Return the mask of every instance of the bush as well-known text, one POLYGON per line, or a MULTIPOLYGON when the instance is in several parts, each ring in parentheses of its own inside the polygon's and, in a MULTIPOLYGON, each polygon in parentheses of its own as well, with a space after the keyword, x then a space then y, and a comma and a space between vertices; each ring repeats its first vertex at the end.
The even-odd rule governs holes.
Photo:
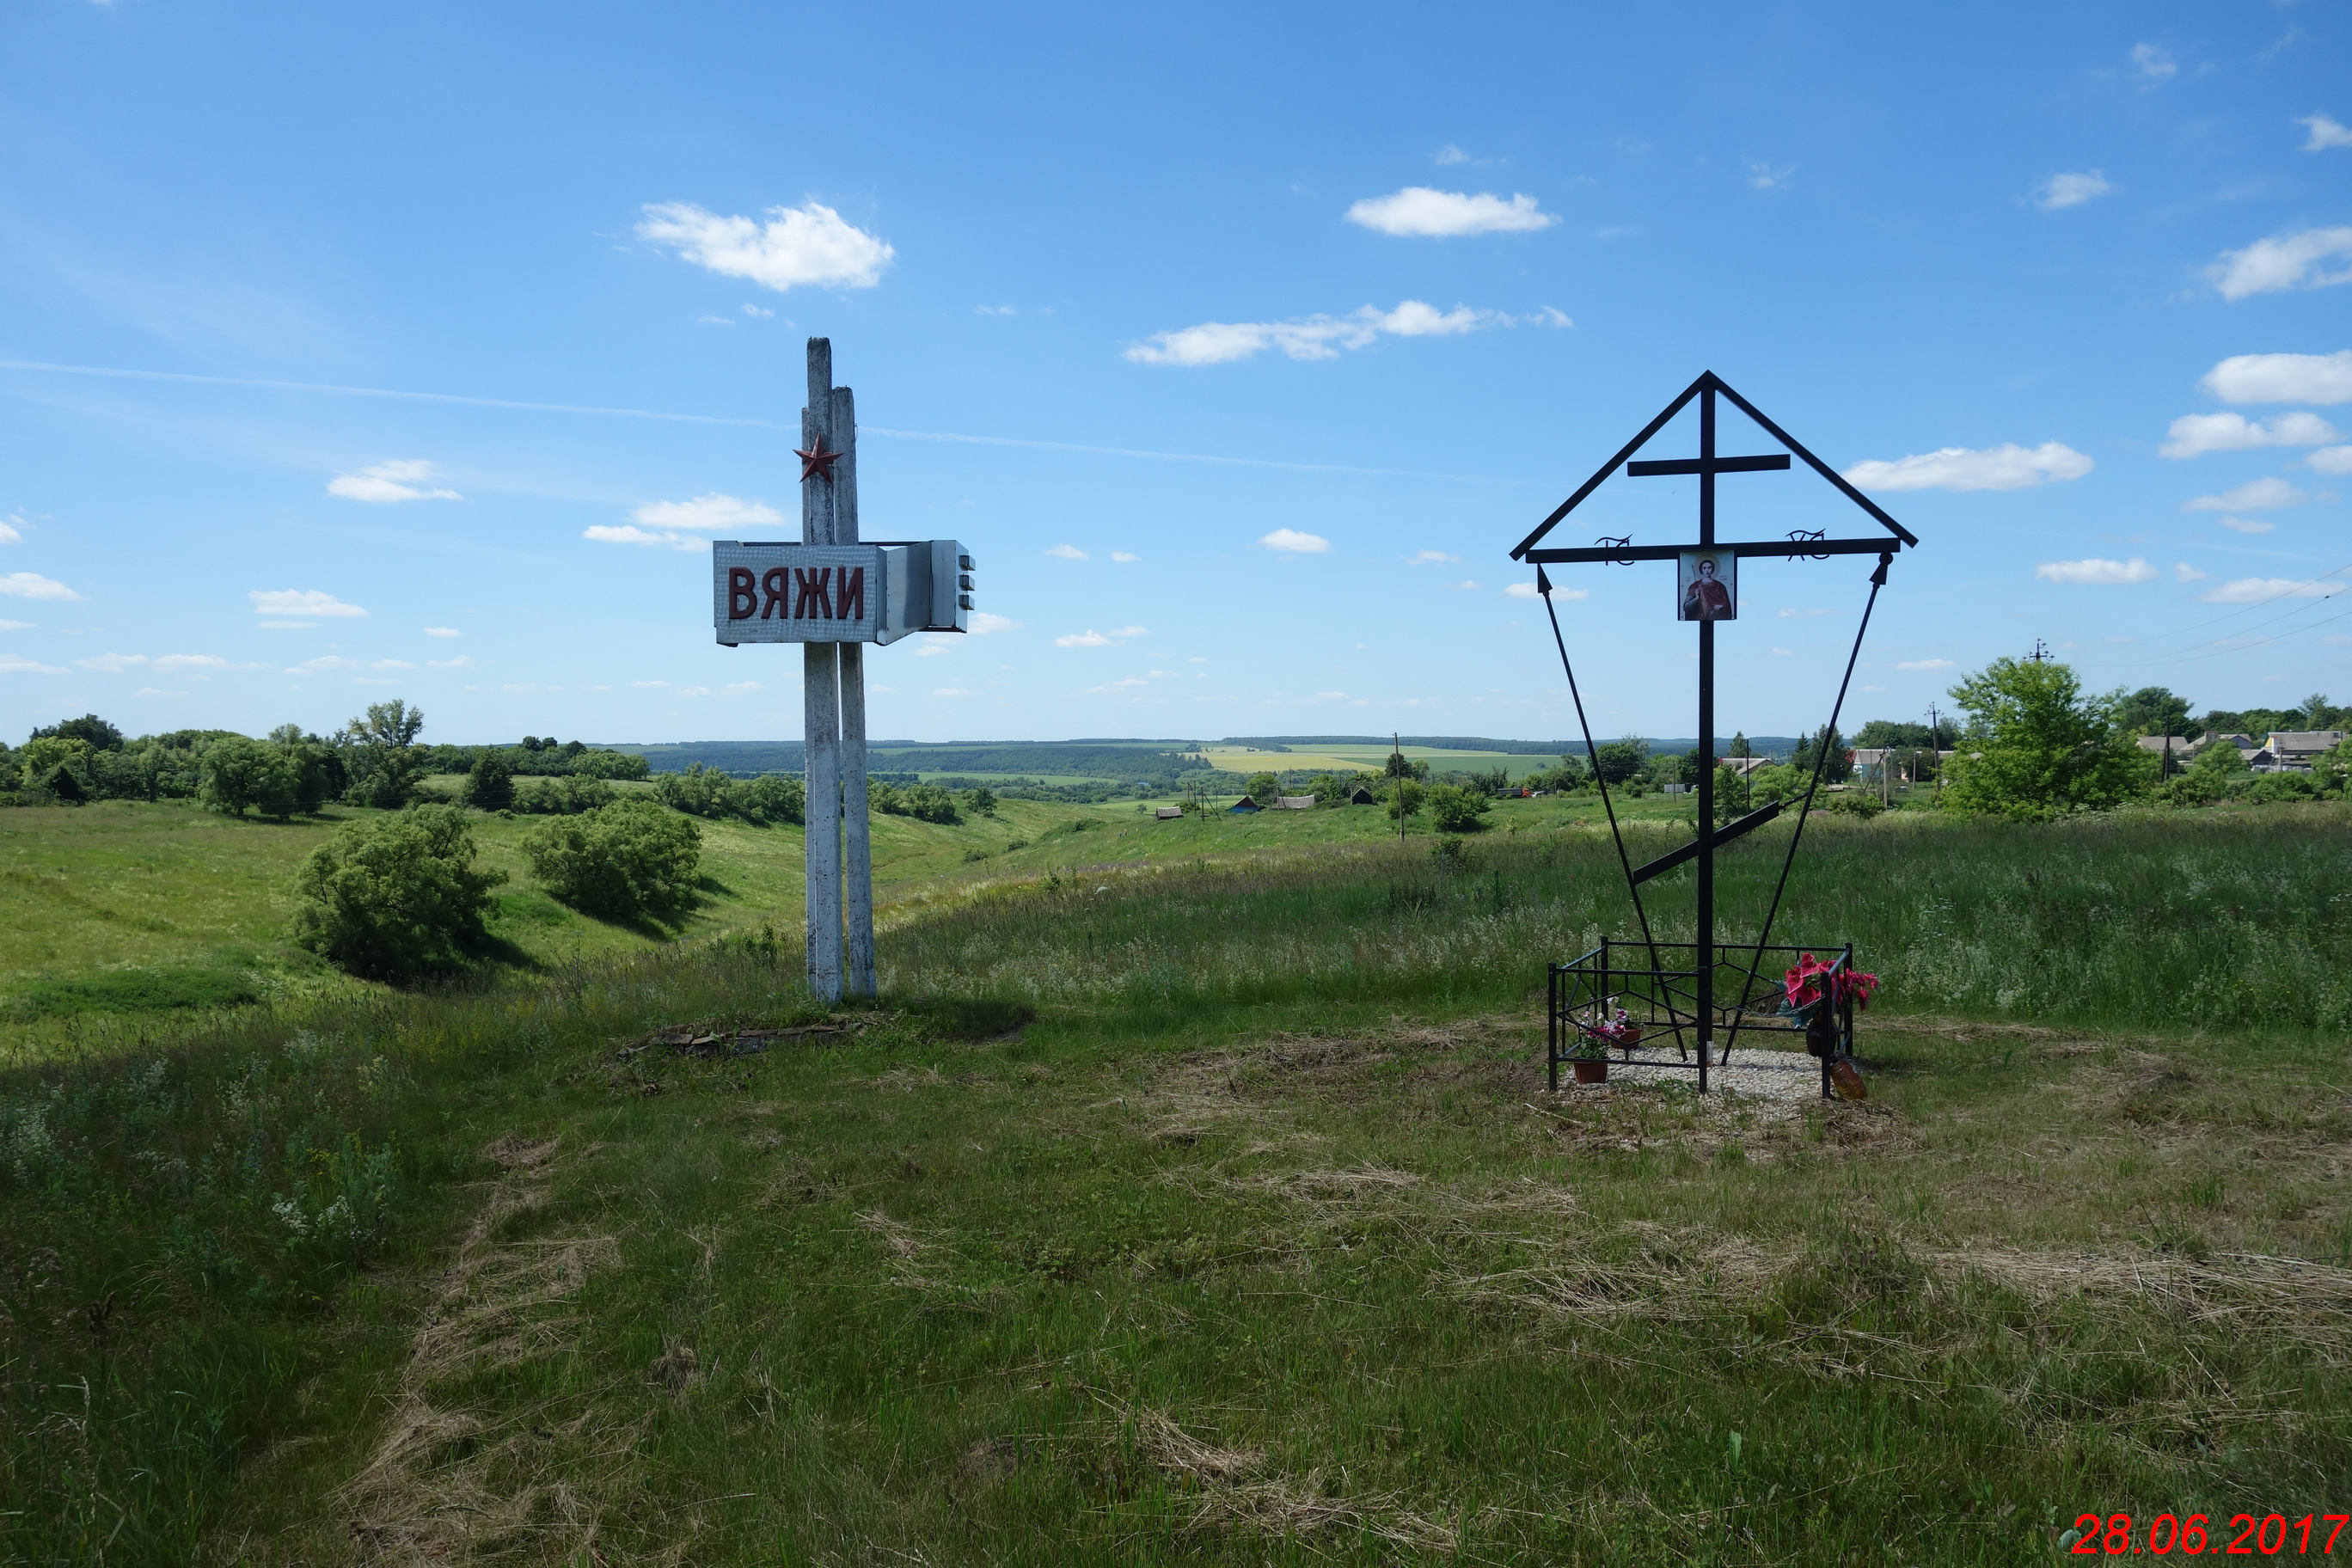
POLYGON ((593 778, 567 776, 530 778, 515 787, 512 809, 525 813, 543 815, 578 815, 611 805, 618 795, 610 784, 593 778))
POLYGON ((682 773, 661 773, 655 781, 655 796, 661 804, 695 816, 716 818, 733 810, 730 798, 733 791, 733 782, 726 773, 707 767, 699 762, 691 764, 682 773))
POLYGON ((201 753, 199 800, 211 810, 241 816, 248 807, 258 807, 265 815, 282 819, 291 816, 297 805, 304 781, 300 765, 284 748, 236 735, 215 741, 201 753))
POLYGON ((1483 793, 1454 784, 1441 784, 1429 788, 1424 802, 1433 826, 1441 832, 1465 833, 1477 831, 1483 827, 1481 817, 1491 809, 1491 798, 1483 793))
POLYGON ((308 901, 295 917, 294 940, 354 974, 390 981, 457 964, 464 952, 483 943, 492 889, 506 880, 505 872, 474 869, 475 845, 461 810, 446 805, 421 805, 394 815, 350 823, 308 858, 297 879, 297 891, 308 901))
POLYGON ((1887 808, 1878 795, 1849 790, 1839 794, 1826 795, 1823 810, 1866 819, 1876 816, 1887 808))
POLYGON ((759 825, 802 824, 805 818, 805 788, 801 778, 765 773, 756 778, 733 784, 729 794, 731 806, 740 816, 759 825))
POLYGON ((555 898, 584 912, 619 920, 647 914, 674 917, 691 907, 699 862, 700 834, 694 823, 654 800, 636 795, 582 815, 542 825, 526 835, 520 847, 535 875, 555 898))
POLYGON ((994 816, 997 805, 997 798, 993 792, 985 786, 976 786, 971 792, 969 797, 970 807, 976 816, 994 816))
POLYGON ((869 808, 887 815, 902 816, 942 825, 955 825, 962 819, 953 797, 946 788, 934 783, 898 786, 878 782, 869 787, 869 808))
POLYGON ((466 803, 485 812, 512 808, 516 797, 511 767, 498 751, 485 747, 470 770, 466 789, 466 803))

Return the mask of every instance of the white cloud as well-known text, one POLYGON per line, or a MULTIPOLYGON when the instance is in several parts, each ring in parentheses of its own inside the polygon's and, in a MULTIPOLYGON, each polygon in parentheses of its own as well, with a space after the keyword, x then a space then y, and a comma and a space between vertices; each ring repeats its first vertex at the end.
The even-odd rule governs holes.
POLYGON ((154 698, 170 699, 184 698, 189 695, 185 690, 170 690, 150 687, 146 687, 138 689, 133 695, 138 698, 154 698))
POLYGON ((2276 526, 2273 522, 2231 517, 2225 517, 2221 520, 2221 526, 2238 532, 2252 534, 2262 534, 2273 531, 2276 526))
POLYGON ((1776 166, 1763 161, 1748 160, 1748 184, 1754 188, 1761 190, 1772 189, 1786 184, 1796 171, 1796 165, 1776 166))
POLYGON ((635 232, 646 241, 675 249, 682 258, 724 276, 740 278, 780 292, 800 284, 873 288, 896 255, 893 247, 842 219, 835 210, 812 200, 798 208, 767 208, 765 224, 747 216, 721 216, 690 203, 648 204, 635 232))
POLYGON ((13 514, 9 519, 0 521, 0 544, 14 544, 22 542, 22 535, 17 525, 24 521, 20 514, 13 514))
POLYGON ((1944 658, 1932 658, 1922 660, 1898 662, 1895 667, 1899 670, 1928 671, 1956 668, 1955 661, 1944 658))
POLYGON ((2301 151, 2315 153, 2333 148, 2352 148, 2352 130, 2325 114, 2315 113, 2294 121, 2306 128, 2308 137, 2301 151))
POLYGON ((1090 628, 1084 633, 1067 635, 1055 639, 1055 646, 1066 647, 1100 647, 1119 646, 1125 641, 1149 635, 1148 628, 1131 626, 1104 633, 1090 628))
POLYGON ((251 665, 241 667, 233 666, 225 658, 218 656, 206 655, 173 654, 161 657, 153 661, 153 668, 160 672, 194 668, 261 668, 251 665))
POLYGON ((1794 649, 1780 647, 1774 647, 1770 649, 1772 655, 1780 657, 1793 657, 1794 649))
POLYGON ((1810 607, 1805 608, 1783 607, 1777 612, 1780 618, 1790 618, 1815 617, 1826 616, 1832 613, 1828 608, 1810 607))
POLYGON ((2242 249, 2223 252, 2220 259, 2204 272, 2223 298, 2233 300, 2261 293, 2298 289, 2313 289, 2352 282, 2352 226, 2337 226, 2262 239, 2242 249), (2347 262, 2331 269, 2321 264, 2345 258, 2347 262))
POLYGON ((422 629, 427 637, 449 638, 458 637, 464 635, 457 628, 428 626, 422 629))
POLYGON ((1459 590, 1477 590, 1483 585, 1474 580, 1465 580, 1461 582, 1449 584, 1445 586, 1459 590))
POLYGON ((968 635, 985 635, 1019 629, 1021 624, 1007 617, 985 611, 975 610, 970 613, 967 629, 968 635))
POLYGON ((454 489, 419 488, 435 474, 432 463, 422 460, 398 460, 377 464, 354 474, 342 474, 329 482, 326 489, 331 495, 368 503, 394 503, 429 499, 463 500, 454 489))
POLYGON ((953 651, 954 637, 950 634, 931 637, 922 646, 917 647, 914 651, 915 657, 934 657, 946 655, 953 651))
POLYGON ((583 531, 583 537, 595 542, 648 546, 664 546, 681 551, 698 551, 707 547, 709 542, 667 531, 648 531, 632 524, 612 525, 591 525, 583 531))
POLYGON ((306 620, 264 620, 257 623, 259 629, 307 629, 315 627, 319 623, 306 620))
POLYGON ((2317 447, 2339 439, 2337 431, 2322 417, 2306 412, 2283 414, 2263 421, 2250 421, 2242 415, 2228 412, 2210 415, 2187 415, 2175 419, 2168 428, 2168 439, 2158 450, 2164 458, 2182 459, 2217 451, 2242 450, 2273 447, 2317 447))
POLYGON ((1139 554, 1119 551, 1113 551, 1109 557, 1114 563, 1134 563, 1139 562, 1140 558, 1139 554))
POLYGON ((1844 471, 1844 479, 1860 488, 1885 490, 1945 489, 1958 491, 2032 488, 2048 481, 2074 480, 2093 471, 2093 458, 2058 442, 2050 441, 2032 449, 2012 443, 1981 450, 1950 447, 1890 461, 1866 460, 1844 471))
POLYGON ((1491 194, 1470 195, 1410 185, 1386 196, 1359 200, 1346 211, 1347 221, 1391 236, 1449 237, 1484 234, 1536 232, 1559 223, 1559 216, 1539 212, 1537 197, 1516 194, 1508 199, 1491 194))
POLYGON ((965 689, 951 687, 945 687, 934 690, 931 695, 935 698, 943 699, 956 699, 971 697, 973 692, 965 689))
POLYGON ((1406 559, 1408 564, 1415 565, 1458 563, 1461 558, 1457 555, 1432 549, 1425 549, 1406 559))
POLYGON ((382 658, 373 662, 368 668, 378 670, 399 669, 414 669, 416 666, 411 662, 392 658, 382 658))
POLYGON ((474 662, 469 656, 460 655, 448 660, 427 660, 428 668, 439 669, 473 668, 474 662))
POLYGON ((1086 561, 1090 559, 1088 552, 1066 543, 1058 543, 1042 552, 1049 556, 1070 561, 1086 561))
POLYGON ((2035 567, 2035 577, 2048 582, 2074 584, 2141 584, 2156 580, 2158 571, 2144 559, 2135 558, 2128 562, 2093 558, 2080 560, 2041 563, 2035 567))
POLYGON ((2175 578, 2178 583, 2184 584, 2206 580, 2209 574, 2184 562, 2176 563, 2173 569, 2175 578))
POLYGON ((772 319, 775 313, 773 310, 745 301, 740 308, 745 316, 755 319, 772 319))
POLYGON ((30 572, 0 574, 0 595, 38 600, 78 601, 81 596, 59 582, 30 572))
POLYGON ((1470 155, 1455 144, 1449 142, 1432 155, 1432 162, 1442 166, 1447 166, 1475 162, 1470 155))
POLYGON ((2179 68, 2167 50, 2150 43, 2139 42, 2130 50, 2129 58, 2142 78, 2151 83, 2162 82, 2177 75, 2179 68))
POLYGON ((365 668, 362 661, 340 656, 328 655, 303 661, 301 665, 288 669, 285 673, 293 674, 365 668))
POLYGON ((23 673, 64 674, 68 672, 65 668, 46 665, 12 654, 0 653, 0 673, 23 673))
POLYGON ((980 305, 974 307, 974 313, 988 316, 1009 317, 1017 314, 1017 307, 1009 305, 1000 306, 980 305))
POLYGON ((2200 497, 2184 503, 2183 510, 2232 511, 2278 509, 2301 504, 2312 498, 2285 480, 2273 477, 2266 477, 2239 485, 2214 496, 2200 497))
POLYGON ((2331 405, 2352 402, 2352 348, 2329 354, 2272 353, 2235 355, 2220 362, 2200 382, 2201 388, 2222 402, 2235 404, 2282 403, 2293 402, 2331 405))
POLYGON ((1087 689, 1087 694, 1110 694, 1148 685, 1148 680, 1140 677, 1131 677, 1101 684, 1087 689))
POLYGON ((1321 536, 1286 528, 1278 529, 1261 537, 1256 542, 1262 547, 1277 552, 1292 553, 1328 553, 1331 548, 1328 540, 1321 536))
POLYGON ((75 665, 84 669, 108 673, 121 673, 131 667, 144 665, 149 662, 146 656, 130 656, 109 653, 104 655, 78 659, 75 665))
POLYGON ((720 688, 720 695, 744 695, 766 689, 763 684, 755 680, 747 680, 729 683, 720 688))
POLYGON ((1294 359, 1305 361, 1335 359, 1340 351, 1366 348, 1382 335, 1407 337, 1457 335, 1491 328, 1527 325, 1567 327, 1574 324, 1564 313, 1549 307, 1525 317, 1462 306, 1443 313, 1423 301, 1408 299, 1388 312, 1368 305, 1345 317, 1320 315, 1274 322, 1207 322, 1183 329, 1152 334, 1147 342, 1129 346, 1122 357, 1136 363, 1204 366, 1247 359, 1272 346, 1294 359))
POLYGON ((715 492, 683 501, 653 501, 638 507, 631 513, 635 521, 649 528, 667 530, 678 529, 716 531, 758 525, 780 524, 785 521, 780 512, 761 502, 715 492))
POLYGON ((32 629, 35 624, 0 617, 0 632, 32 629))
POLYGON ((2056 211, 2080 205, 2113 192, 2116 187, 2104 176, 2103 171, 2095 169, 2084 173, 2059 173, 2047 176, 2035 187, 2034 203, 2042 211, 2056 211))
POLYGON ((322 590, 251 590, 248 595, 257 614, 278 616, 312 616, 323 618, 363 618, 369 614, 364 608, 345 603, 322 590))
POLYGON ((2316 472, 2332 476, 2352 475, 2352 444, 2326 447, 2311 453, 2304 459, 2305 466, 2316 472))
POLYGON ((660 689, 668 687, 670 683, 665 680, 655 679, 631 681, 632 689, 660 689))
POLYGON ((2282 598, 2318 598, 2329 596, 2346 588, 2344 582, 2309 581, 2282 578, 2247 578, 2231 581, 2216 586, 2200 596, 2202 602, 2222 604, 2256 604, 2282 598))
POLYGON ((737 323, 733 319, 717 315, 704 314, 697 317, 698 324, 709 324, 733 328, 737 323))
MULTIPOLYGON (((1508 598, 1535 599, 1540 596, 1534 584, 1527 582, 1516 582, 1507 585, 1503 592, 1508 598)), ((1562 587, 1555 584, 1552 590, 1552 598, 1561 601, 1579 601, 1590 598, 1591 589, 1562 587)))

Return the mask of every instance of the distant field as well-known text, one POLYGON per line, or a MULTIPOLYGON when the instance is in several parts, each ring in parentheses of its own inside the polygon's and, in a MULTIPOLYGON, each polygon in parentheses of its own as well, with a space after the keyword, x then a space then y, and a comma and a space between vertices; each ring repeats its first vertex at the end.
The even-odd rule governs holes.
MULTIPOLYGON (((1209 765, 1226 771, 1246 773, 1291 771, 1378 772, 1394 748, 1388 745, 1322 745, 1312 751, 1295 750, 1280 753, 1249 747, 1207 747, 1199 753, 1209 765)), ((1441 749, 1406 745, 1401 749, 1408 759, 1428 761, 1433 772, 1480 772, 1502 765, 1515 780, 1557 765, 1557 756, 1441 749)))

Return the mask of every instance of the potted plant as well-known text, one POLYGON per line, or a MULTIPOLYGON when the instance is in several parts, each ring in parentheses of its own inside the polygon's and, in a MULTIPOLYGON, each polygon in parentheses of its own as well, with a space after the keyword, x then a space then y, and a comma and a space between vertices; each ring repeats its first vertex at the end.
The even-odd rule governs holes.
POLYGON ((1632 1022, 1626 1011, 1621 1007, 1599 1023, 1577 1023, 1577 1037, 1568 1054, 1577 1083, 1585 1084, 1606 1082, 1608 1068, 1607 1049, 1613 1047, 1627 1051, 1641 1039, 1640 1026, 1632 1022))

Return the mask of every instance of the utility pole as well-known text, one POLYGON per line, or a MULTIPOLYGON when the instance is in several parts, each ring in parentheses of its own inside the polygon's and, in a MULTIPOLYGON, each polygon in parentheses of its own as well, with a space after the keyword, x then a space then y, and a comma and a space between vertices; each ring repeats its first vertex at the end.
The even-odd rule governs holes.
POLYGON ((1930 711, 1930 752, 1935 757, 1936 775, 1936 793, 1940 795, 1942 783, 1941 769, 1940 714, 1937 705, 1931 701, 1930 711))

